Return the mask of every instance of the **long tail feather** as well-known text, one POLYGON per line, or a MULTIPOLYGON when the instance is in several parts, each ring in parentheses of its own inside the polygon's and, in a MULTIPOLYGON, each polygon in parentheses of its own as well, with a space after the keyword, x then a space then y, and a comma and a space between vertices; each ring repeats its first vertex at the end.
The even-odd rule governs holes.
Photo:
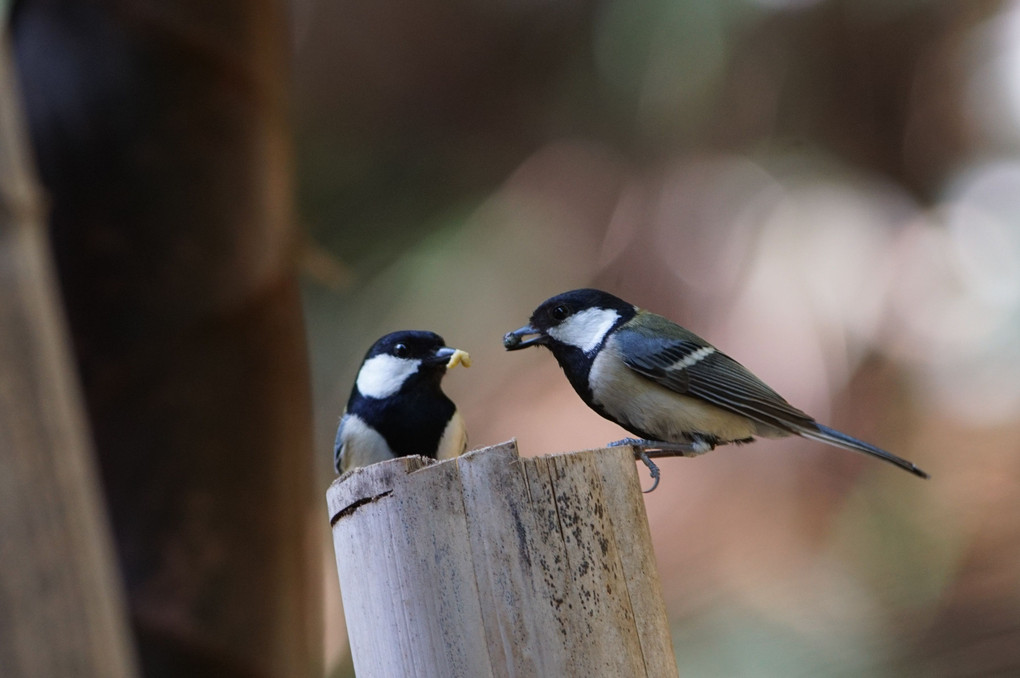
POLYGON ((910 462, 882 449, 836 430, 817 423, 817 431, 804 428, 797 430, 800 436, 826 443, 849 450, 874 456, 899 467, 922 478, 929 478, 928 474, 910 462))

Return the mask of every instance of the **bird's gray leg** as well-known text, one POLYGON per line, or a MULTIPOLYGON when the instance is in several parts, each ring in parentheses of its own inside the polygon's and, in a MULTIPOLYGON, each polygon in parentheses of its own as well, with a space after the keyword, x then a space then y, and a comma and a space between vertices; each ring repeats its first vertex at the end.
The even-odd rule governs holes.
POLYGON ((608 443, 606 447, 631 446, 637 449, 653 452, 650 456, 655 457, 677 456, 694 457, 711 450, 713 446, 701 440, 678 443, 634 438, 626 438, 608 443))
POLYGON ((654 482, 651 488, 642 492, 649 493, 655 490, 659 484, 660 476, 659 468, 651 461, 652 457, 660 457, 677 456, 694 457, 711 450, 714 446, 700 439, 689 442, 678 443, 632 438, 626 438, 608 444, 607 447, 630 446, 635 449, 635 457, 646 465, 654 482))
POLYGON ((644 493, 650 493, 656 489, 660 480, 660 471, 658 467, 650 458, 645 450, 640 448, 636 448, 638 453, 637 456, 647 467, 653 480, 653 484, 651 488, 642 492, 644 493))

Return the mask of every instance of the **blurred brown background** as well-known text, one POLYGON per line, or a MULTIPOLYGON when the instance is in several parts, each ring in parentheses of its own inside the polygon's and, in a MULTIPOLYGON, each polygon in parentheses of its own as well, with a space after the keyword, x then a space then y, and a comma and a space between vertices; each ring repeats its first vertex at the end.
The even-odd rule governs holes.
MULTIPOLYGON (((927 482, 860 456, 801 440, 768 441, 660 463, 664 480, 646 501, 681 672, 691 676, 1020 676, 1020 24, 1020 0, 451 0, 150 2, 146 0, 20 0, 0 6, 9 18, 60 287, 112 533, 81 531, 79 537, 115 554, 127 607, 144 675, 349 675, 349 660, 324 503, 334 431, 359 362, 373 340, 395 329, 432 329, 472 355, 474 367, 451 372, 444 384, 468 421, 472 448, 517 438, 525 455, 597 447, 624 434, 582 405, 546 351, 505 354, 500 337, 523 324, 539 301, 567 289, 594 285, 676 320, 719 346, 817 419, 904 456, 933 475, 927 482)), ((51 444, 53 457, 34 470, 49 479, 67 456, 51 444)), ((21 554, 4 533, 0 561, 17 564, 21 554)), ((12 455, 0 449, 1 477, 14 479, 12 455)), ((19 620, 0 613, 0 641, 19 620)), ((20 506, 31 514, 39 496, 25 491, 20 506)), ((76 450, 92 460, 82 433, 76 450)), ((59 587, 38 594, 60 602, 59 587)))
MULTIPOLYGON (((363 351, 382 332, 429 327, 474 356, 474 368, 449 374, 445 386, 467 417, 473 447, 517 437, 526 455, 599 446, 623 433, 581 404, 546 351, 504 354, 500 335, 523 324, 538 302, 565 289, 595 285, 679 321, 745 363, 786 397, 819 419, 905 456, 933 474, 928 483, 859 456, 800 440, 766 442, 663 463, 663 483, 646 501, 681 667, 690 676, 999 676, 1020 674, 1020 359, 1020 3, 919 0, 660 0, 331 3, 296 0, 293 10, 300 207, 309 240, 303 263, 322 483, 330 478, 328 453, 337 419, 363 351)), ((330 666, 346 651, 341 618, 326 553, 326 649, 330 666)))

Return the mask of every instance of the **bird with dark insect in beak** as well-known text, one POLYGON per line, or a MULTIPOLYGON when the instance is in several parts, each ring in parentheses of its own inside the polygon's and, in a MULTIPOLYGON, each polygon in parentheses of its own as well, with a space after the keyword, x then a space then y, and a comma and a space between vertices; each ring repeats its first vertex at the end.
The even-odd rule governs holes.
POLYGON ((451 458, 464 453, 467 443, 466 426, 455 405, 441 389, 441 381, 447 370, 459 364, 470 367, 470 357, 465 351, 447 347, 442 337, 428 331, 401 331, 388 334, 376 341, 365 356, 338 427, 334 447, 334 465, 338 473, 400 456, 417 455, 441 459, 451 458))
POLYGON ((612 442, 609 446, 630 445, 649 470, 654 482, 648 493, 657 487, 661 473, 650 457, 697 456, 723 444, 752 442, 755 436, 773 438, 796 435, 881 459, 924 479, 929 475, 912 463, 875 446, 828 427, 793 406, 743 366, 691 332, 664 317, 639 308, 611 294, 595 289, 579 289, 554 296, 538 306, 527 325, 504 335, 504 347, 511 352, 531 346, 545 346, 552 352, 573 388, 590 408, 638 437, 612 442))

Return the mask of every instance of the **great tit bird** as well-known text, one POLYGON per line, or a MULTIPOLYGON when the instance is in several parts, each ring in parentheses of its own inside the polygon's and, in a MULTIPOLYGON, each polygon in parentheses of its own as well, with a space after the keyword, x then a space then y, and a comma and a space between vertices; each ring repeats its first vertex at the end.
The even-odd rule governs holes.
POLYGON ((643 310, 609 293, 593 289, 580 289, 557 295, 543 302, 532 314, 529 324, 504 336, 504 347, 511 351, 542 344, 550 349, 574 389, 589 407, 637 436, 612 443, 633 445, 639 458, 647 465, 654 481, 651 491, 658 485, 659 471, 648 456, 696 456, 722 444, 751 442, 755 436, 772 438, 796 435, 880 458, 925 479, 928 475, 912 463, 877 447, 823 425, 790 404, 747 369, 698 336, 662 316, 643 310))
POLYGON ((467 442, 466 427, 455 405, 441 389, 441 381, 447 370, 459 364, 470 367, 470 358, 467 352, 447 347, 442 337, 428 331, 399 331, 384 336, 374 343, 363 360, 336 435, 334 449, 334 465, 338 473, 400 456, 417 455, 441 459, 458 456, 465 451, 467 442))

